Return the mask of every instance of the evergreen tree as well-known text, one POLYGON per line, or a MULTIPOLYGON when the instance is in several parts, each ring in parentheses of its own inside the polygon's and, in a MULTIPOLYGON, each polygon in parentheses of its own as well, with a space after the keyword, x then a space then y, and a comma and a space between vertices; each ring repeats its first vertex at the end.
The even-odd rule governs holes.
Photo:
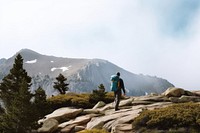
POLYGON ((67 82, 67 78, 65 77, 61 74, 60 73, 58 77, 56 77, 57 82, 54 82, 54 84, 56 85, 52 86, 60 92, 60 94, 65 94, 66 92, 66 90, 67 92, 69 88, 68 87, 69 84, 65 83, 66 80, 67 82))
POLYGON ((49 107, 46 99, 47 95, 46 95, 44 90, 40 87, 35 91, 34 98, 35 115, 38 116, 35 118, 40 119, 47 114, 50 113, 50 107, 49 107))
POLYGON ((15 61, 13 65, 13 68, 11 69, 9 74, 3 78, 2 82, 0 85, 0 97, 2 100, 4 104, 5 108, 5 112, 2 116, 0 120, 1 131, 5 132, 20 133, 25 133, 30 131, 33 123, 34 118, 33 106, 31 102, 31 100, 33 96, 29 91, 31 84, 31 77, 29 77, 26 71, 23 67, 23 60, 22 55, 18 54, 15 59, 15 61))
POLYGON ((92 103, 96 103, 100 101, 104 101, 105 99, 106 91, 105 93, 105 88, 103 84, 101 84, 99 85, 97 90, 93 90, 92 94, 90 94, 89 99, 90 102, 92 103))
POLYGON ((100 92, 105 92, 105 88, 103 84, 100 84, 98 87, 100 92))
POLYGON ((19 91, 20 82, 21 84, 23 79, 26 81, 28 89, 31 85, 31 77, 28 76, 26 71, 27 70, 23 69, 23 59, 21 55, 19 54, 18 54, 15 59, 15 63, 13 64, 13 68, 11 69, 9 74, 2 79, 2 83, 0 85, 0 98, 2 99, 5 106, 5 107, 9 106, 12 101, 11 99, 14 99, 15 96, 19 91))

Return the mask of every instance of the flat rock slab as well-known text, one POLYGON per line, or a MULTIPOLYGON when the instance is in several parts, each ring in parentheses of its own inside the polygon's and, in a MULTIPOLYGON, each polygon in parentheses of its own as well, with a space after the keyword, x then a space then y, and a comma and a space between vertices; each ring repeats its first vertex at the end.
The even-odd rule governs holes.
POLYGON ((75 125, 75 124, 79 125, 83 125, 90 121, 91 118, 96 116, 98 115, 92 114, 88 115, 80 116, 76 118, 73 120, 68 121, 63 123, 58 126, 59 128, 63 128, 69 125, 75 125))
POLYGON ((59 133, 69 133, 75 128, 76 124, 71 125, 67 126, 59 131, 61 132, 59 133))
MULTIPOLYGON (((97 128, 102 128, 104 125, 105 124, 110 121, 115 120, 117 120, 116 124, 117 123, 124 123, 129 121, 133 119, 138 115, 141 110, 142 109, 133 110, 129 109, 127 110, 122 110, 111 113, 104 116, 93 118, 92 119, 88 124, 87 122, 87 126, 86 129, 91 129, 95 128, 99 127, 97 128), (119 120, 116 119, 120 118, 119 119, 119 120), (126 116, 128 117, 125 117, 126 116), (124 117, 126 118, 123 118, 124 117)), ((112 122, 111 125, 113 124, 112 122)))
POLYGON ((132 124, 120 124, 112 128, 111 133, 135 133, 132 128, 132 124))
POLYGON ((99 101, 92 109, 96 109, 102 107, 106 105, 103 101, 99 101))
POLYGON ((132 104, 132 103, 134 99, 132 98, 128 98, 130 99, 122 100, 120 101, 119 105, 120 107, 125 106, 133 105, 132 104))
POLYGON ((84 109, 82 113, 81 112, 82 115, 91 114, 100 114, 101 112, 97 109, 84 109))
POLYGON ((170 100, 166 97, 161 95, 157 96, 143 96, 135 98, 134 101, 148 101, 157 102, 168 101, 170 100))
POLYGON ((74 118, 84 110, 82 109, 74 109, 67 107, 62 107, 64 108, 60 108, 56 110, 50 114, 45 116, 44 119, 40 120, 40 122, 43 122, 48 119, 52 119, 52 118, 57 120, 59 122, 74 118))
POLYGON ((138 113, 142 111, 142 109, 136 109, 138 110, 134 110, 126 112, 125 112, 127 115, 120 117, 114 120, 115 121, 110 121, 106 123, 103 127, 109 131, 114 127, 120 124, 131 123, 132 123, 132 121, 140 114, 138 113))

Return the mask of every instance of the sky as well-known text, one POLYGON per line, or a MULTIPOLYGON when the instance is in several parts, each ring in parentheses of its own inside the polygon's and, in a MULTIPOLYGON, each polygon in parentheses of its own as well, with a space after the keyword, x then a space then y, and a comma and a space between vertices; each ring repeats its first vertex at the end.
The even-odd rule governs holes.
POLYGON ((26 48, 33 50, 41 54, 72 58, 90 58, 88 59, 98 58, 107 60, 133 73, 160 77, 166 79, 177 87, 192 90, 200 89, 200 12, 200 0, 0 0, 0 58, 8 58, 12 56, 21 49, 26 48))

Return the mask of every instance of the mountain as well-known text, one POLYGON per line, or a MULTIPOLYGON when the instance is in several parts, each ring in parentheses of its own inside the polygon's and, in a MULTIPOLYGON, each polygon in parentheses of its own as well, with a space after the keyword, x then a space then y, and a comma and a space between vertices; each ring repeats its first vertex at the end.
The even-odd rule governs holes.
POLYGON ((12 57, 8 59, 0 59, 0 80, 7 74, 12 67, 15 58, 18 53, 20 53, 24 60, 24 67, 32 78, 32 83, 31 90, 32 92, 40 86, 45 90, 47 95, 49 96, 57 94, 57 93, 53 88, 54 83, 57 76, 61 73, 66 77, 69 84, 70 91, 77 92, 90 92, 95 89, 97 89, 99 84, 103 83, 107 91, 110 91, 110 76, 116 73, 116 72, 120 72, 122 77, 124 81, 127 92, 127 95, 143 95, 146 93, 152 93, 150 92, 160 93, 164 91, 169 87, 174 86, 166 80, 161 78, 149 76, 142 75, 142 74, 138 75, 125 70, 110 62, 105 60, 99 59, 85 59, 67 58, 51 56, 43 55, 28 49, 23 49, 18 52, 12 57))

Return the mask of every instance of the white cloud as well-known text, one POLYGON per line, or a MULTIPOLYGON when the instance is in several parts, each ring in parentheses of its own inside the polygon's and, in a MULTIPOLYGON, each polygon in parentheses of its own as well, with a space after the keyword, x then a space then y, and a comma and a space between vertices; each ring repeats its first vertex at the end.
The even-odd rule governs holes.
POLYGON ((170 0, 153 0, 149 1, 143 0, 126 0, 128 1, 117 0, 113 1, 103 0, 96 1, 92 0, 76 0, 72 1, 66 0, 26 0, 7 0, 9 1, 0 0, 0 47, 1 58, 6 57, 10 57, 22 48, 29 48, 43 54, 58 56, 69 57, 101 58, 106 59, 134 73, 142 73, 152 75, 156 75, 167 79, 176 85, 186 87, 191 89, 200 87, 198 83, 199 75, 198 69, 200 65, 198 62, 200 55, 198 51, 200 48, 200 42, 199 38, 200 32, 200 15, 198 2, 183 0, 174 1, 170 0), (176 23, 188 21, 183 29, 176 33, 176 23), (178 17, 181 13, 185 13, 187 18, 178 17), (173 18, 178 18, 177 22, 173 18), (189 8, 194 6, 196 8, 189 8))

